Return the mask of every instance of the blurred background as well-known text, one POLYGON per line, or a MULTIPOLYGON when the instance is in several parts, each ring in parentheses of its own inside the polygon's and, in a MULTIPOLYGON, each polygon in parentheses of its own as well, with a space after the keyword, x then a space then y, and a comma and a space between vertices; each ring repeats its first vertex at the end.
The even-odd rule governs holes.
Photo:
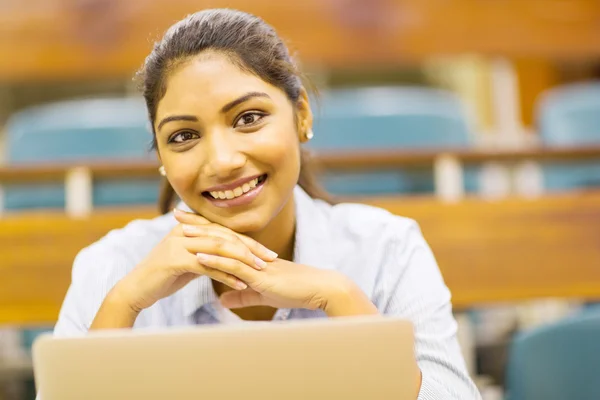
POLYGON ((600 312, 595 303, 600 297, 600 1, 594 0, 197 0, 0 0, 0 399, 34 399, 30 349, 35 336, 52 328, 69 282, 73 258, 80 249, 133 219, 156 217, 159 181, 144 106, 132 77, 164 29, 187 14, 208 7, 231 7, 255 13, 274 26, 290 47, 309 80, 321 93, 315 97, 315 138, 310 144, 327 190, 341 198, 373 204, 418 221, 437 258, 452 296, 466 363, 486 399, 600 398, 600 383, 594 373, 600 370, 600 312))

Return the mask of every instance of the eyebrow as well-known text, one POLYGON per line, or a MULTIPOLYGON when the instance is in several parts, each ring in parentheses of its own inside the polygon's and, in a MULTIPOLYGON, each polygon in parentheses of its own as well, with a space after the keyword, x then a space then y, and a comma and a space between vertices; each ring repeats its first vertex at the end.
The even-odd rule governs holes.
POLYGON ((225 113, 229 111, 236 106, 249 100, 252 98, 259 97, 269 98, 271 97, 267 94, 262 92, 250 92, 242 96, 237 99, 230 102, 223 106, 221 110, 221 113, 225 113))
MULTIPOLYGON (((221 108, 221 113, 225 113, 229 111, 236 106, 256 97, 270 98, 269 95, 263 92, 250 92, 228 103, 221 108)), ((169 122, 178 121, 188 121, 197 122, 198 118, 192 115, 174 115, 162 119, 157 128, 159 131, 163 125, 169 122)))
POLYGON ((163 119, 161 121, 158 126, 157 130, 160 130, 163 125, 169 122, 178 121, 191 121, 196 122, 198 121, 197 117, 196 117, 192 115, 173 115, 175 116, 170 116, 163 119))

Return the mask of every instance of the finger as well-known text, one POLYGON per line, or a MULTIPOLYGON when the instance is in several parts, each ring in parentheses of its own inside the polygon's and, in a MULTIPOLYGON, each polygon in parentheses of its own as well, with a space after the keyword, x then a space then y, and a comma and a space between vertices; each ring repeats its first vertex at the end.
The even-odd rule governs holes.
POLYGON ((267 305, 263 296, 257 292, 251 289, 247 289, 239 291, 232 291, 223 293, 220 297, 219 300, 223 307, 231 309, 248 307, 252 306, 256 306, 267 305))
POLYGON ((205 218, 199 215, 194 213, 188 212, 175 208, 173 213, 175 217, 179 222, 183 224, 198 225, 207 225, 212 223, 205 218))
POLYGON ((190 273, 199 276, 206 276, 212 279, 220 282, 236 290, 241 290, 245 289, 249 286, 237 277, 222 271, 208 267, 199 263, 197 257, 187 252, 181 267, 175 267, 177 271, 176 274, 180 275, 184 273, 190 273))
POLYGON ((218 224, 211 224, 216 229, 228 233, 232 233, 248 247, 253 253, 261 258, 266 261, 274 261, 278 256, 278 254, 270 250, 266 247, 253 239, 245 235, 235 232, 228 228, 218 224))
MULTIPOLYGON (((268 266, 266 262, 252 253, 241 241, 231 241, 225 238, 216 236, 201 236, 197 237, 189 237, 179 238, 183 241, 182 246, 194 255, 200 253, 224 257, 240 261, 248 266, 253 270, 261 270, 268 266)), ((237 276, 243 279, 243 277, 236 275, 237 276)))
POLYGON ((234 241, 238 239, 251 250, 250 251, 265 261, 274 261, 278 255, 256 241, 242 234, 239 234, 227 228, 217 224, 203 225, 195 225, 183 224, 182 229, 185 235, 189 237, 204 236, 211 236, 211 235, 234 241))
POLYGON ((217 237, 236 243, 234 242, 240 241, 238 237, 230 231, 229 232, 218 229, 211 225, 192 225, 184 224, 181 225, 183 234, 188 237, 217 237))
POLYGON ((230 287, 235 290, 245 290, 249 286, 239 279, 234 276, 219 270, 208 268, 207 267, 205 275, 214 280, 222 283, 230 287))
POLYGON ((242 234, 237 234, 238 238, 255 254, 262 258, 263 260, 268 261, 273 261, 278 258, 278 254, 270 250, 266 247, 249 237, 242 234))
POLYGON ((247 283, 255 282, 258 272, 247 267, 247 265, 235 259, 202 253, 198 253, 197 256, 198 262, 202 265, 208 268, 221 271, 234 276, 247 283))

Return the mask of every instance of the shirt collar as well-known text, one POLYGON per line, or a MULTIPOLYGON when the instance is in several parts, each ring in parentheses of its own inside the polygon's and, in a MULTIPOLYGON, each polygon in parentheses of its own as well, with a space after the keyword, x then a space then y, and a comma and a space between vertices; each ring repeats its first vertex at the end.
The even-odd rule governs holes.
MULTIPOLYGON (((294 197, 296 217, 296 224, 294 258, 295 263, 307 265, 324 269, 334 269, 331 236, 328 213, 330 206, 324 202, 313 199, 300 187, 296 186, 294 190, 294 197)), ((203 276, 192 281, 181 290, 183 310, 185 317, 191 317, 201 307, 217 300, 217 296, 213 289, 211 281, 208 277, 203 276)), ((188 212, 192 210, 185 203, 180 202, 177 207, 188 212)))

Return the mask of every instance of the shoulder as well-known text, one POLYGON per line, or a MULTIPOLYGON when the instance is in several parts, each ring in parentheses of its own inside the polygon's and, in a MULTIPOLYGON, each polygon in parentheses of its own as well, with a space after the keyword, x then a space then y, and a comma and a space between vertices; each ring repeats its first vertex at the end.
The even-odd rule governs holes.
POLYGON ((376 207, 363 204, 347 203, 342 203, 331 206, 328 213, 330 218, 330 225, 335 235, 357 241, 365 240, 383 245, 389 242, 397 242, 405 240, 413 236, 421 236, 421 232, 417 222, 409 218, 395 215, 381 208, 376 207))
POLYGON ((403 310, 414 298, 425 299, 424 293, 437 293, 428 300, 445 304, 449 301, 449 293, 442 279, 435 257, 423 236, 417 222, 409 218, 394 215, 385 210, 370 206, 355 204, 339 204, 330 208, 332 236, 330 247, 334 249, 333 259, 335 268, 355 281, 383 313, 390 313, 394 310, 403 310))
POLYGON ((326 212, 330 237, 327 241, 330 253, 337 269, 353 277, 357 280, 366 280, 377 279, 382 276, 402 276, 408 270, 412 268, 437 268, 437 264, 417 222, 412 219, 395 215, 383 209, 362 204, 343 203, 331 206, 326 212))
POLYGON ((122 228, 113 230, 94 243, 80 251, 75 259, 73 269, 73 281, 78 277, 96 278, 103 276, 110 279, 111 276, 118 280, 139 263, 177 223, 170 213, 153 219, 132 221, 122 228))

